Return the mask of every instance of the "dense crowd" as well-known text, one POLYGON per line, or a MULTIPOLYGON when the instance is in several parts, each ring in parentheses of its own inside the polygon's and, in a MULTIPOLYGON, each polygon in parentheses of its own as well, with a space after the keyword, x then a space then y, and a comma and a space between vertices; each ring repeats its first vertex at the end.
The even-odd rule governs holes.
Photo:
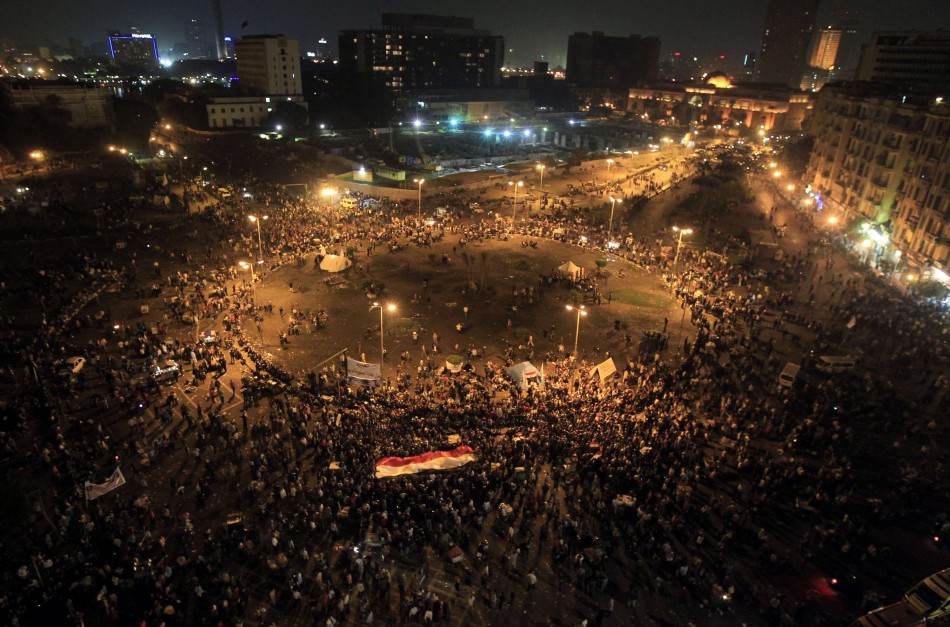
MULTIPOLYGON (((37 297, 71 280, 86 285, 31 337, 3 335, 23 377, 16 411, 40 425, 27 452, 7 433, 4 452, 27 472, 37 463, 53 477, 35 536, 6 548, 0 614, 6 625, 79 623, 282 625, 291 614, 310 624, 445 622, 474 611, 505 612, 533 597, 539 580, 553 591, 586 599, 577 622, 601 625, 619 604, 636 611, 641 597, 665 598, 683 622, 750 607, 772 625, 816 625, 830 621, 815 593, 792 594, 772 584, 781 572, 810 563, 825 571, 857 567, 882 580, 892 576, 891 548, 877 538, 899 508, 920 498, 926 466, 907 470, 891 500, 868 501, 859 489, 853 458, 869 430, 881 429, 909 446, 915 434, 903 417, 913 409, 904 388, 856 377, 812 383, 794 392, 777 385, 776 333, 813 337, 817 347, 841 344, 852 317, 893 369, 926 362, 915 385, 931 398, 946 383, 947 337, 922 305, 899 297, 874 280, 833 271, 822 251, 790 257, 768 273, 730 264, 721 256, 686 250, 675 272, 662 234, 625 238, 612 254, 664 277, 696 332, 668 350, 672 329, 656 330, 657 349, 614 356, 619 372, 603 382, 588 372, 604 355, 589 354, 578 363, 563 349, 536 356, 533 346, 511 346, 503 358, 457 374, 446 373, 432 354, 451 339, 432 337, 432 351, 378 390, 350 387, 339 363, 309 373, 292 373, 254 348, 262 324, 280 324, 289 335, 320 322, 320 311, 278 311, 256 299, 252 276, 240 273, 220 242, 255 260, 258 243, 242 213, 225 209, 206 216, 205 240, 164 251, 164 266, 116 268, 106 260, 84 259, 72 270, 49 274, 37 297), (162 297, 162 320, 156 327, 115 325, 90 302, 108 284, 119 290, 148 289, 162 297), (377 459, 454 448, 459 442, 477 451, 477 462, 446 472, 379 481, 374 474, 377 459), (102 459, 120 459, 135 490, 87 503, 80 482, 103 472, 102 459), (146 376, 167 358, 190 366, 183 383, 196 391, 194 408, 146 376), (86 330, 99 337, 85 345, 86 370, 74 378, 55 375, 67 341, 86 330), (526 358, 542 359, 545 385, 521 388, 504 369, 526 358), (808 286, 823 281, 835 287, 822 306, 829 316, 782 314, 797 301, 815 299, 808 286), (220 336, 170 339, 167 327, 213 319, 220 336), (92 416, 117 409, 128 422, 127 439, 114 442, 92 416), (448 595, 425 580, 439 562, 456 582, 448 595), (243 390, 218 382, 222 372, 247 366, 243 390), (225 512, 228 523, 210 528, 199 521, 225 512), (225 416, 240 391, 240 419, 225 416), (92 378, 103 381, 94 394, 81 394, 92 378)), ((544 238, 607 248, 607 229, 577 216, 531 218, 515 226, 501 219, 417 221, 412 207, 372 204, 347 221, 277 191, 260 190, 257 198, 269 208, 263 245, 267 268, 309 260, 338 247, 353 258, 449 239, 459 247, 483 239, 544 238)), ((618 182, 595 183, 590 194, 621 192, 618 182)), ((544 621, 559 610, 532 609, 544 621)))

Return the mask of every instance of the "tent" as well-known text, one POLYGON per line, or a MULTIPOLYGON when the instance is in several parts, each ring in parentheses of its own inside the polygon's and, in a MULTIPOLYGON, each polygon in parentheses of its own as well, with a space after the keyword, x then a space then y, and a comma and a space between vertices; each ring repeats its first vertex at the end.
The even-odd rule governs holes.
POLYGON ((530 363, 526 361, 515 365, 507 369, 507 373, 520 389, 525 390, 533 385, 544 389, 544 378, 541 372, 530 363))
POLYGON ((584 277, 586 273, 585 269, 575 264, 571 261, 565 263, 558 267, 558 271, 562 277, 575 281, 584 277))
POLYGON ((599 376, 601 382, 617 372, 616 366, 612 358, 608 358, 604 361, 591 369, 591 376, 599 376))
POLYGON ((326 255, 320 263, 320 269, 333 273, 340 272, 350 267, 352 262, 347 258, 339 255, 326 255))

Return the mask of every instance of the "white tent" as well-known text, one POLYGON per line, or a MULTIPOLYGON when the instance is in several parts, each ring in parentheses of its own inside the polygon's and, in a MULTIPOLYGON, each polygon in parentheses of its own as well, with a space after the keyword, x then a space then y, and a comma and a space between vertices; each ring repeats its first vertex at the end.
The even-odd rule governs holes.
POLYGON ((347 257, 336 255, 326 255, 320 263, 320 269, 333 273, 340 272, 350 267, 351 262, 347 257))
POLYGON ((612 358, 608 358, 604 361, 591 369, 591 376, 599 376, 601 382, 617 372, 616 366, 612 358))
POLYGON ((524 390, 533 385, 544 389, 544 378, 542 373, 529 362, 526 361, 515 365, 507 369, 507 373, 518 386, 520 389, 524 390))
POLYGON ((575 264, 571 261, 569 261, 558 267, 558 271, 562 277, 575 281, 583 277, 586 273, 585 269, 575 264))

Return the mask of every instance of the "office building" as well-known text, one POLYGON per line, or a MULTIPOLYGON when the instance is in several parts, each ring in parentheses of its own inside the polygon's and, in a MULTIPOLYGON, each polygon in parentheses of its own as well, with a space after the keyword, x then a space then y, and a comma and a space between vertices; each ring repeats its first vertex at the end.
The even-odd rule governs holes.
POLYGON ((149 68, 158 67, 159 59, 156 39, 151 35, 146 33, 134 32, 130 34, 124 34, 114 31, 109 33, 108 39, 111 59, 114 65, 121 66, 135 66, 149 68))
POLYGON ((602 32, 595 32, 589 33, 576 32, 569 37, 566 74, 567 81, 579 87, 601 88, 625 90, 642 82, 654 81, 657 77, 659 61, 660 40, 655 37, 641 37, 635 34, 624 37, 607 36, 602 32))
POLYGON ((207 28, 204 22, 193 18, 186 23, 185 28, 185 41, 188 58, 193 59, 206 59, 214 57, 216 52, 213 48, 211 39, 207 28))
POLYGON ((256 35, 242 38, 235 42, 235 49, 238 75, 241 89, 260 95, 302 95, 299 45, 296 39, 278 35, 256 35))
POLYGON ((947 271, 950 257, 950 108, 941 98, 897 92, 884 84, 851 83, 828 86, 820 94, 807 127, 815 142, 803 181, 810 185, 816 206, 844 229, 859 235, 868 263, 885 268, 906 264, 947 271))
POLYGON ((756 63, 755 82, 779 84, 799 87, 806 64, 806 55, 811 42, 815 24, 818 0, 769 0, 760 53, 756 63))
POLYGON ((342 31, 339 38, 340 65, 343 71, 377 76, 389 87, 397 91, 412 92, 429 89, 497 87, 500 83, 504 52, 504 39, 483 30, 476 30, 472 18, 387 13, 382 16, 383 29, 342 31))
POLYGON ((839 29, 828 27, 819 30, 816 34, 809 59, 809 65, 814 68, 826 70, 834 70, 842 33, 839 29))
POLYGON ((836 63, 842 32, 838 29, 827 27, 816 32, 808 57, 808 63, 801 81, 800 88, 807 91, 818 91, 827 83, 834 79, 837 67, 836 63))
POLYGON ((242 38, 235 42, 237 72, 242 95, 233 97, 213 98, 206 106, 209 127, 213 129, 230 128, 256 128, 266 124, 270 115, 280 102, 291 102, 306 109, 302 94, 299 44, 296 39, 278 35, 257 35, 242 38))
POLYGON ((870 41, 863 46, 857 72, 858 80, 888 83, 921 91, 950 91, 950 31, 890 31, 874 33, 870 41))

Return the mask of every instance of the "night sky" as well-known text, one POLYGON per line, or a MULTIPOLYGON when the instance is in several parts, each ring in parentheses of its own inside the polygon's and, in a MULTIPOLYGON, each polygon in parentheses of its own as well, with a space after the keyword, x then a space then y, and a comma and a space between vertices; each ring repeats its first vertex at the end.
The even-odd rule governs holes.
MULTIPOLYGON (((724 54, 731 60, 759 47, 767 0, 391 0, 269 0, 223 0, 225 31, 233 35, 279 32, 299 38, 302 50, 311 50, 320 36, 328 38, 335 52, 337 31, 344 28, 379 27, 381 12, 410 12, 474 17, 476 26, 506 37, 506 65, 524 65, 542 57, 555 65, 565 63, 567 36, 573 32, 599 30, 611 35, 641 34, 661 37, 664 52, 679 51, 694 55, 724 54), (250 24, 243 32, 239 26, 246 19, 250 24)), ((126 29, 133 25, 158 37, 159 48, 163 51, 184 40, 184 22, 191 17, 202 19, 211 27, 210 0, 17 0, 5 0, 0 36, 21 45, 66 43, 68 37, 76 37, 84 44, 104 40, 107 29, 126 29)), ((862 17, 860 38, 865 40, 872 30, 899 29, 933 29, 950 27, 950 2, 935 0, 825 0, 819 13, 821 22, 829 21, 836 9, 856 9, 862 17)))

